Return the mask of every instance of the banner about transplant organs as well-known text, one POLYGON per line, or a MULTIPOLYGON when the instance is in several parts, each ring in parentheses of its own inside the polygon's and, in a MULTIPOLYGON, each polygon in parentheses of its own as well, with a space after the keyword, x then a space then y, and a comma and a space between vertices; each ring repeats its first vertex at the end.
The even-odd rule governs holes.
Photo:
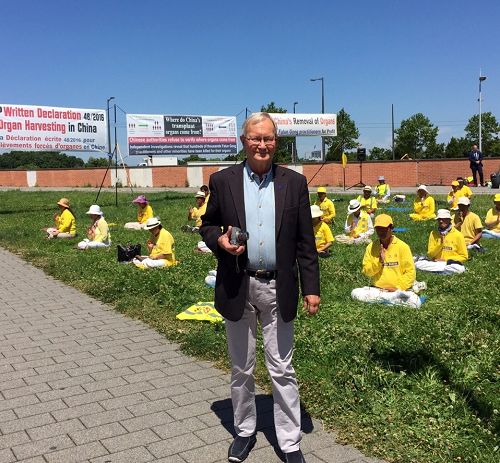
POLYGON ((224 155, 224 156, 237 154, 237 129, 235 117, 217 116, 162 115, 127 114, 127 134, 129 155, 224 155))
POLYGON ((278 135, 283 137, 288 136, 337 136, 337 118, 336 114, 306 114, 284 113, 272 113, 271 116, 275 122, 278 129, 278 135))
POLYGON ((15 151, 107 151, 107 128, 106 111, 97 109, 62 108, 58 107, 26 105, 0 104, 0 149, 9 149, 15 151))

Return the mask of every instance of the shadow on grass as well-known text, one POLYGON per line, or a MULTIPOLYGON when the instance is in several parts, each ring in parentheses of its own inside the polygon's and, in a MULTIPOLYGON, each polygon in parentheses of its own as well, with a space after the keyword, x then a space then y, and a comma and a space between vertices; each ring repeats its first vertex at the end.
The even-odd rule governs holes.
POLYGON ((428 367, 432 367, 436 369, 442 382, 446 382, 454 391, 462 397, 471 411, 487 426, 491 426, 496 434, 500 431, 500 421, 495 415, 493 406, 484 399, 477 396, 474 391, 462 385, 455 384, 449 369, 439 362, 428 352, 422 350, 418 350, 413 352, 384 352, 380 353, 372 352, 372 358, 384 368, 396 373, 404 372, 408 375, 414 375, 428 367))
MULTIPOLYGON (((255 399, 257 412, 257 424, 256 431, 262 433, 273 448, 277 456, 283 461, 285 461, 284 455, 278 445, 275 431, 273 413, 273 399, 271 395, 258 394, 255 399)), ((235 438, 233 419, 233 411, 231 399, 226 399, 213 402, 211 408, 227 431, 235 438)), ((307 411, 301 406, 301 428, 304 433, 308 434, 314 431, 314 426, 311 418, 307 411)))

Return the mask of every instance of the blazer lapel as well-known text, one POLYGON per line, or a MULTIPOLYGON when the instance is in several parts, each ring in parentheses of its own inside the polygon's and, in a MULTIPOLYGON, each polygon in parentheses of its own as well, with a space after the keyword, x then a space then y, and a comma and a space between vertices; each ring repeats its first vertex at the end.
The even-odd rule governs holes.
POLYGON ((276 239, 278 238, 282 220, 285 205, 285 201, 287 188, 287 184, 285 174, 286 170, 280 169, 274 165, 274 183, 275 205, 275 225, 276 239))
POLYGON ((245 202, 244 201, 243 176, 244 164, 242 163, 233 168, 229 180, 229 186, 231 191, 232 197, 234 204, 234 210, 236 210, 240 228, 246 230, 245 202))

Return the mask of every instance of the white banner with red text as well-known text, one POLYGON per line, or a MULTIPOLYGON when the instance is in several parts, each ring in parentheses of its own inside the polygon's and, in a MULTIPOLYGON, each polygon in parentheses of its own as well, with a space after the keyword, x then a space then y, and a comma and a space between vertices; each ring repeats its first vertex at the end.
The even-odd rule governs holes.
POLYGON ((127 114, 127 134, 129 154, 134 155, 218 155, 225 156, 237 154, 237 131, 236 118, 231 116, 201 116, 179 115, 159 115, 127 114))
POLYGON ((336 114, 306 114, 284 113, 273 113, 270 114, 277 126, 278 132, 278 136, 286 137, 287 136, 293 137, 302 136, 337 136, 337 119, 336 114))
POLYGON ((106 111, 97 109, 66 108, 46 106, 4 104, 0 104, 0 149, 4 150, 9 149, 15 151, 107 151, 107 126, 106 111))

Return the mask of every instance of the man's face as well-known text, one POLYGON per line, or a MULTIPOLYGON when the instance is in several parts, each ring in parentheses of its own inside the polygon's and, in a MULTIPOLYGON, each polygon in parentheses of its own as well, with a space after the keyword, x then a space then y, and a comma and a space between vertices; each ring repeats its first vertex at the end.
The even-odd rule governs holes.
POLYGON ((194 198, 196 199, 196 203, 198 208, 202 206, 205 200, 205 198, 198 197, 194 198))
POLYGON ((369 198, 371 194, 371 190, 363 190, 364 198, 369 198))
POLYGON ((478 146, 477 145, 473 145, 472 148, 473 151, 477 151, 478 150, 478 146))
POLYGON ((391 227, 384 227, 378 226, 374 228, 376 229, 375 230, 379 239, 382 241, 386 240, 387 239, 391 237, 392 231, 391 227))
POLYGON ((326 193, 317 193, 318 198, 321 202, 325 199, 326 195, 326 193))
POLYGON ((459 187, 458 185, 454 186, 456 185, 452 185, 452 189, 455 193, 458 189, 459 187))
POLYGON ((462 204, 458 204, 458 207, 462 215, 465 215, 467 212, 469 208, 469 206, 462 204))
POLYGON ((417 190, 417 194, 420 198, 424 198, 426 194, 425 190, 417 190))
POLYGON ((445 230, 450 225, 451 221, 451 219, 445 218, 438 218, 437 220, 438 224, 438 228, 441 230, 445 230))
POLYGON ((496 210, 499 211, 500 211, 500 201, 496 201, 494 202, 496 210))
POLYGON ((277 142, 273 124, 271 120, 263 119, 248 126, 246 135, 242 135, 240 138, 245 150, 248 164, 252 171, 258 174, 263 174, 268 171, 272 163, 273 157, 277 146, 277 142))

